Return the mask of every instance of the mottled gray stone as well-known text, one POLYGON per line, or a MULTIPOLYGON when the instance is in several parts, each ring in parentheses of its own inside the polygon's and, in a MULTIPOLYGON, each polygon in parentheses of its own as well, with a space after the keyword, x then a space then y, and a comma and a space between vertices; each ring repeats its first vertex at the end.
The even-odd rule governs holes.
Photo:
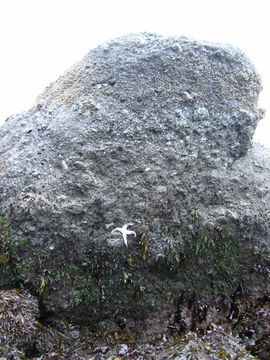
MULTIPOLYGON (((194 229, 188 218, 196 211, 203 218, 202 225, 208 227, 230 222, 244 243, 253 239, 258 246, 269 246, 269 196, 270 162, 268 150, 258 146, 252 147, 252 136, 263 113, 257 106, 261 86, 260 79, 253 65, 239 49, 226 45, 220 45, 180 38, 166 38, 151 34, 136 34, 114 40, 93 50, 45 90, 31 110, 9 118, 0 130, 0 210, 11 223, 16 234, 30 240, 31 248, 27 256, 37 260, 40 252, 48 254, 33 267, 28 280, 33 283, 43 270, 48 270, 48 291, 42 295, 47 309, 75 316, 74 302, 78 301, 78 289, 87 287, 82 277, 74 280, 71 275, 54 286, 53 271, 69 269, 73 266, 81 267, 84 275, 86 263, 98 289, 101 303, 109 295, 103 282, 104 271, 99 266, 103 279, 96 279, 92 272, 93 268, 100 259, 114 260, 112 272, 120 270, 117 279, 123 277, 122 288, 132 286, 140 278, 136 288, 142 298, 148 285, 144 284, 146 269, 165 265, 165 248, 176 242, 181 246, 194 229), (133 221, 137 238, 131 236, 127 250, 122 240, 112 239, 111 230, 133 221), (128 268, 132 262, 129 254, 134 258, 139 254, 145 259, 144 268, 135 270, 128 268), (143 243, 143 234, 147 234, 147 245, 143 243)), ((152 300, 147 302, 146 315, 153 310, 152 300)), ((98 311, 89 311, 85 318, 99 315, 98 311)), ((136 309, 136 316, 146 317, 136 309)), ((112 297, 118 297, 121 286, 112 297)), ((150 284, 155 282, 151 276, 150 284)))

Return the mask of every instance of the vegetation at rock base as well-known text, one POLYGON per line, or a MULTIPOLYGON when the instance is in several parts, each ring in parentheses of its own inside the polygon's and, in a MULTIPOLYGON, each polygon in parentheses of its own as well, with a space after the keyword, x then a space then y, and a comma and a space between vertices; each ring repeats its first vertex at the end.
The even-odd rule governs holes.
POLYGON ((36 325, 35 321, 39 314, 39 308, 37 299, 30 295, 27 291, 20 289, 15 289, 11 290, 0 290, 0 335, 5 334, 12 338, 7 341, 14 341, 21 337, 30 338, 33 333, 36 329, 36 325))
MULTIPOLYGON (((75 295, 71 298, 73 310, 81 314, 81 322, 88 321, 90 316, 100 320, 113 316, 121 330, 125 329, 128 319, 142 319, 156 309, 162 309, 163 302, 174 307, 175 299, 180 290, 190 294, 186 299, 194 303, 192 312, 197 311, 201 299, 224 294, 230 295, 242 277, 249 268, 244 269, 243 255, 249 254, 253 259, 248 261, 251 265, 253 260, 258 270, 262 271, 268 264, 263 250, 257 247, 251 247, 247 253, 236 231, 235 224, 221 225, 212 227, 204 225, 201 218, 197 216, 190 219, 189 226, 190 232, 183 243, 180 232, 174 231, 173 241, 167 243, 164 248, 164 262, 161 269, 156 267, 151 254, 151 244, 147 232, 143 232, 138 238, 136 243, 121 255, 120 261, 104 248, 104 252, 95 248, 95 244, 90 241, 86 243, 84 254, 80 254, 85 262, 70 264, 64 267, 49 268, 51 253, 40 252, 35 258, 24 257, 32 251, 28 239, 19 239, 12 233, 11 226, 1 217, 1 225, 0 267, 1 277, 1 288, 23 287, 26 279, 32 279, 32 291, 41 300, 54 289, 69 286, 75 295), (137 314, 133 312, 132 307, 136 303, 137 314)), ((226 355, 225 350, 220 347, 219 354, 221 359, 226 355)), ((202 343, 198 342, 199 349, 202 343)))
POLYGON ((25 280, 33 269, 34 258, 25 256, 28 252, 30 248, 30 244, 28 240, 24 238, 19 238, 15 236, 11 229, 11 227, 5 219, 0 215, 0 287, 3 288, 7 287, 9 288, 13 286, 16 287, 25 280))
POLYGON ((215 327, 204 336, 199 338, 194 332, 184 337, 176 337, 171 345, 170 343, 165 349, 166 359, 175 359, 175 357, 185 360, 187 359, 202 360, 218 359, 223 360, 236 359, 249 360, 256 359, 246 350, 237 337, 233 337, 225 333, 223 329, 219 327, 215 327))
POLYGON ((210 293, 217 294, 223 293, 233 288, 239 280, 243 271, 241 263, 240 240, 229 233, 222 227, 218 227, 211 229, 199 229, 192 237, 190 241, 183 245, 176 242, 167 246, 165 253, 166 264, 170 272, 175 274, 180 271, 183 275, 183 282, 187 284, 186 286, 202 295, 206 295, 210 293))
MULTIPOLYGON (((171 303, 180 290, 196 294, 197 299, 229 294, 235 289, 243 277, 251 269, 245 266, 245 255, 252 252, 246 249, 237 232, 236 224, 227 224, 211 227, 203 225, 201 219, 192 217, 190 221, 192 229, 183 243, 180 232, 174 234, 174 240, 164 245, 164 263, 161 268, 155 264, 152 257, 147 232, 142 233, 137 240, 137 245, 129 249, 117 258, 106 249, 96 249, 94 243, 88 241, 84 254, 80 254, 84 264, 79 263, 59 268, 53 269, 49 275, 51 284, 57 287, 59 283, 63 286, 71 286, 75 291, 73 302, 74 309, 79 310, 86 316, 90 308, 92 313, 96 312, 105 316, 114 311, 124 310, 132 303, 146 304, 148 300, 155 304, 163 301, 171 303)), ((258 254, 254 254, 254 261, 259 262, 258 254)))
MULTIPOLYGON (((51 254, 45 251, 30 257, 31 247, 28 239, 19 239, 12 234, 11 228, 3 218, 0 219, 0 261, 1 287, 17 286, 31 277, 37 295, 42 296, 53 287, 64 286, 71 286, 75 291, 74 306, 82 309, 90 306, 99 307, 123 307, 133 301, 146 298, 167 297, 166 293, 158 295, 158 288, 163 281, 166 285, 168 293, 175 292, 177 288, 183 290, 196 293, 197 297, 223 294, 232 291, 248 269, 243 266, 243 259, 246 249, 235 228, 235 224, 227 224, 211 227, 203 225, 202 218, 198 212, 191 211, 189 226, 189 231, 183 241, 183 237, 180 230, 173 233, 173 241, 168 242, 163 248, 164 266, 156 268, 155 261, 151 256, 150 245, 147 232, 142 233, 137 240, 137 245, 130 248, 117 259, 105 247, 104 250, 96 249, 94 243, 87 242, 84 254, 80 254, 81 260, 58 268, 55 261, 51 267, 51 254)), ((258 248, 249 252, 253 256, 256 263, 265 262, 258 248)))

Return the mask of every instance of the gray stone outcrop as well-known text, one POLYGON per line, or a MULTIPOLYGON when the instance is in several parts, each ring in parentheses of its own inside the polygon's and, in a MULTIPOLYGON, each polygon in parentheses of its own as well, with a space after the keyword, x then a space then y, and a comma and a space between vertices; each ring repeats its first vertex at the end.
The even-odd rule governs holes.
POLYGON ((251 274, 251 281, 264 282, 266 275, 256 268, 258 253, 267 262, 269 242, 269 151, 259 146, 252 146, 252 136, 263 113, 258 107, 258 98, 261 88, 260 79, 253 65, 240 50, 228 45, 218 45, 181 38, 165 38, 151 34, 136 34, 114 40, 91 51, 77 64, 73 66, 39 96, 36 106, 27 112, 10 117, 0 129, 0 209, 16 236, 16 256, 11 253, 8 265, 13 269, 14 277, 0 280, 2 286, 20 283, 38 293, 47 311, 86 321, 121 315, 141 322, 158 314, 160 320, 167 319, 174 306, 173 300, 180 291, 191 291, 211 298, 213 292, 226 291, 251 274), (114 236, 111 231, 127 223, 134 223, 128 228, 136 232, 136 236, 128 235, 126 247, 121 234, 114 236), (21 239, 26 239, 23 247, 21 239))

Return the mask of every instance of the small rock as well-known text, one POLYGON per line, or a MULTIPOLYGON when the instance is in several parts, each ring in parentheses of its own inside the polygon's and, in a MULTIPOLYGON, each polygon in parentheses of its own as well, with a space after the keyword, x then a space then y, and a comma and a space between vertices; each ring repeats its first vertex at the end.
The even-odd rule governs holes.
POLYGON ((163 185, 160 185, 156 186, 156 191, 159 193, 163 193, 167 192, 167 186, 163 185))
POLYGON ((94 354, 100 353, 102 354, 106 354, 108 352, 109 348, 108 346, 101 346, 94 349, 94 354))
POLYGON ((118 355, 123 356, 127 355, 127 354, 129 350, 128 346, 126 344, 122 344, 121 343, 120 348, 118 351, 118 355))
POLYGON ((80 331, 76 330, 73 330, 69 332, 69 335, 72 339, 77 340, 80 338, 80 331))

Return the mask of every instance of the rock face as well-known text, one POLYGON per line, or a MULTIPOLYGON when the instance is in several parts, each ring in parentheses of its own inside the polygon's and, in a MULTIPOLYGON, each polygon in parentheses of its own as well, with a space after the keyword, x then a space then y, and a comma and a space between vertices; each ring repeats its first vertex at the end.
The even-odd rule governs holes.
POLYGON ((83 59, 47 88, 30 111, 9 118, 0 130, 0 210, 4 218, 9 222, 16 236, 11 238, 9 226, 3 221, 0 255, 1 286, 8 287, 21 284, 39 296, 46 311, 81 321, 99 322, 101 328, 109 318, 125 328, 127 318, 140 324, 148 323, 154 333, 157 322, 177 322, 179 327, 193 328, 202 318, 194 309, 190 320, 183 320, 182 304, 192 302, 199 308, 198 302, 202 297, 211 301, 221 294, 229 295, 239 282, 253 284, 252 290, 259 296, 262 290, 267 292, 269 231, 269 205, 270 156, 268 151, 258 146, 251 148, 252 135, 263 113, 256 107, 261 87, 260 80, 253 66, 243 53, 236 48, 194 41, 183 38, 165 38, 150 34, 140 34, 121 38, 90 51, 83 59), (128 235, 126 247, 121 234, 114 236, 111 231, 128 223, 134 223, 127 228, 137 235, 128 235))

